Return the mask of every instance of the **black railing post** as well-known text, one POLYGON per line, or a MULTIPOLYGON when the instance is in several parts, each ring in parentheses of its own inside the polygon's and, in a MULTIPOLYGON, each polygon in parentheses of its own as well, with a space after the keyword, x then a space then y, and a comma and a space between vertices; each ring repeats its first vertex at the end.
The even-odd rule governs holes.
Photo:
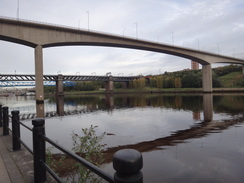
POLYGON ((143 166, 143 161, 141 153, 139 151, 132 149, 124 149, 116 152, 113 157, 113 166, 116 171, 114 175, 114 179, 115 183, 142 183, 143 181, 143 175, 141 171, 141 170, 143 166))
POLYGON ((9 116, 8 111, 8 107, 3 107, 3 135, 5 136, 9 135, 9 117, 8 114, 9 116))
POLYGON ((3 127, 3 123, 2 114, 2 105, 0 105, 0 127, 3 127))
POLYGON ((46 170, 42 164, 45 162, 45 151, 46 147, 44 139, 40 136, 43 135, 45 135, 45 129, 44 124, 45 126, 45 120, 41 118, 37 119, 32 120, 33 130, 33 147, 34 165, 34 182, 37 183, 42 183, 46 181, 46 170))
POLYGON ((21 149, 21 144, 19 140, 20 138, 20 130, 19 115, 19 111, 17 110, 15 110, 11 112, 12 116, 12 139, 13 151, 16 151, 21 149))

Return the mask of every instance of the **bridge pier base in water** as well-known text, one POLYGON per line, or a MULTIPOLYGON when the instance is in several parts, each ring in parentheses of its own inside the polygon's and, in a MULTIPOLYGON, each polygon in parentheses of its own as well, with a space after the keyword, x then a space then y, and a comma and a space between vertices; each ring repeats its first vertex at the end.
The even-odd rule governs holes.
POLYGON ((109 80, 105 82, 105 92, 108 93, 112 93, 113 91, 113 76, 110 75, 109 78, 109 80))
POLYGON ((63 75, 62 74, 58 74, 56 82, 56 97, 63 96, 64 96, 63 87, 63 75))
POLYGON ((208 122, 212 121, 213 115, 213 97, 212 93, 206 93, 204 94, 203 95, 203 110, 204 122, 208 122))
POLYGON ((206 93, 211 93, 212 91, 212 71, 211 64, 207 64, 209 65, 202 65, 202 78, 203 92, 206 93))

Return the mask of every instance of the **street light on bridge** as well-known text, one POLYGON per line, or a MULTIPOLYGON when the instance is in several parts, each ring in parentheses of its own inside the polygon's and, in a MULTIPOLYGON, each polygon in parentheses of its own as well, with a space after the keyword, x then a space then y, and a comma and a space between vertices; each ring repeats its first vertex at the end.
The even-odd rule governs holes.
POLYGON ((87 11, 88 17, 88 31, 89 29, 89 11, 87 11))
POLYGON ((138 31, 137 22, 135 23, 136 29, 136 38, 138 38, 138 31))

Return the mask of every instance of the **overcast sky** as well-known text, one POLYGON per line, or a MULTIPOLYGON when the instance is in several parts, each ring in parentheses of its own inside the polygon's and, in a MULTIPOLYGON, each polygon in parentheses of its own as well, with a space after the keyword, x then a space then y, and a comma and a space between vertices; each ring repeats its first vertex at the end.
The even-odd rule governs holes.
MULTIPOLYGON (((244 59, 244 0, 85 0, 0 0, 0 16, 4 16, 54 24, 76 27, 77 28, 88 29, 88 21, 90 30, 106 32, 125 36, 136 37, 136 31, 138 34, 138 38, 197 49, 208 51, 244 59)), ((156 74, 186 69, 190 68, 191 64, 189 60, 174 56, 151 52, 120 48, 77 46, 44 48, 44 74, 55 74, 59 73, 77 75, 75 74, 86 75, 105 75, 108 71, 114 75, 121 75, 156 74)), ((0 41, 1 68, 0 73, 9 74, 34 74, 34 49, 21 45, 0 41)), ((219 66, 216 63, 213 67, 219 66)))

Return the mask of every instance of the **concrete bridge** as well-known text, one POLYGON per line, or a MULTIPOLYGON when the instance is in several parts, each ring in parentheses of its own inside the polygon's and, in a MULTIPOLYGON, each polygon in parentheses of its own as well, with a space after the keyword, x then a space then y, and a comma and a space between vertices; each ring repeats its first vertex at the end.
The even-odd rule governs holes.
POLYGON ((35 67, 36 87, 37 91, 36 96, 36 102, 44 102, 43 75, 43 48, 59 46, 83 45, 117 47, 126 48, 156 52, 173 55, 189 59, 202 64, 203 81, 203 92, 212 92, 212 76, 211 63, 231 63, 244 64, 244 60, 212 53, 192 49, 171 45, 164 44, 131 38, 127 37, 108 34, 87 30, 83 30, 74 28, 47 24, 39 23, 17 19, 3 18, 0 18, 0 40, 7 41, 28 46, 34 48, 35 52, 35 67))

